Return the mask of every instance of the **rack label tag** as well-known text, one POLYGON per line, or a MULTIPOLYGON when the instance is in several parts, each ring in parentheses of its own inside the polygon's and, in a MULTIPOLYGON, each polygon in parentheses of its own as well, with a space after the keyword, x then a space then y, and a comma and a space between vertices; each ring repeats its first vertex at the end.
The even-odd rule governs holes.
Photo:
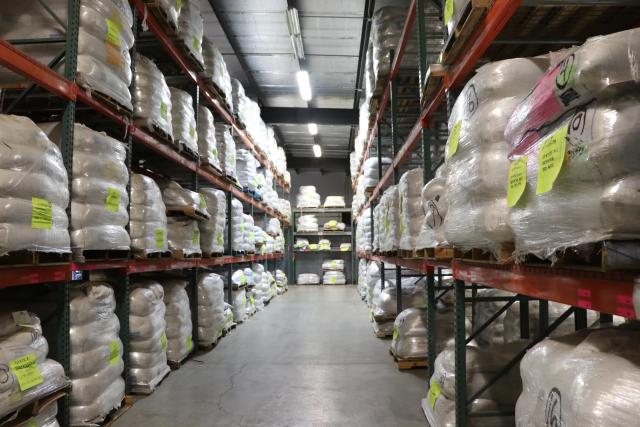
POLYGON ((119 362, 120 358, 120 344, 118 340, 115 340, 110 342, 109 347, 109 365, 111 366, 115 365, 119 362))
POLYGON ((536 195, 541 195, 551 190, 555 181, 559 174, 562 167, 566 151, 566 139, 568 128, 567 126, 563 126, 547 138, 541 145, 538 158, 538 169, 536 195))
POLYGON ((32 353, 9 362, 9 369, 17 378, 19 385, 20 391, 24 391, 34 387, 42 383, 43 382, 43 378, 36 363, 37 359, 36 354, 32 353))
POLYGON ((120 192, 116 188, 108 187, 107 191, 107 195, 105 201, 105 209, 111 212, 118 212, 121 198, 120 192))
POLYGON ((32 228, 37 229, 52 229, 52 206, 51 202, 45 199, 40 198, 36 197, 32 197, 32 215, 31 224, 32 228))
POLYGON ((217 242, 219 246, 223 245, 223 237, 221 233, 217 235, 217 242))
POLYGON ((164 229, 158 227, 155 231, 155 245, 156 249, 163 249, 164 247, 164 229))
POLYGON ((508 207, 512 207, 515 206, 522 196, 526 186, 527 156, 523 156, 511 162, 508 175, 508 190, 507 197, 508 207))
POLYGON ((454 126, 451 131, 447 145, 447 159, 451 158, 457 151, 461 131, 462 121, 458 121, 454 126))

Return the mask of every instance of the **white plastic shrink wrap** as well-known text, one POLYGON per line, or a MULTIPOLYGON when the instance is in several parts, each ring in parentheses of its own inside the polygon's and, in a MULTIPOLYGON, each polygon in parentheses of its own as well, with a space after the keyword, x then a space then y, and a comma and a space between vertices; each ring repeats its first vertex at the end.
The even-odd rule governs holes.
POLYGON ((187 281, 180 279, 163 279, 161 282, 164 289, 164 301, 166 308, 165 316, 166 328, 167 352, 167 360, 174 362, 180 362, 193 350, 191 309, 189 303, 189 297, 186 291, 187 281))
POLYGON ((300 215, 297 219, 296 230, 300 232, 318 232, 318 221, 316 215, 300 215))
POLYGON ((243 229, 244 251, 247 252, 255 252, 255 240, 254 225, 254 221, 252 216, 247 214, 243 214, 243 229))
POLYGON ((163 12, 164 16, 166 16, 170 25, 175 29, 179 28, 178 27, 178 19, 181 12, 182 4, 182 0, 157 0, 156 2, 163 12))
POLYGON ((227 151, 226 146, 231 144, 234 148, 234 157, 235 155, 235 143, 232 136, 231 131, 231 127, 223 123, 217 122, 214 124, 215 130, 215 134, 217 146, 218 158, 220 164, 221 172, 226 173, 227 165, 226 157, 227 151))
POLYGON ((190 256, 196 254, 200 255, 202 252, 200 246, 200 232, 197 220, 181 217, 168 217, 168 245, 170 250, 173 251, 179 252, 184 256, 190 256))
POLYGON ((236 144, 235 140, 231 135, 230 130, 227 134, 223 135, 224 141, 224 171, 228 177, 237 182, 237 171, 236 144))
POLYGON ((374 220, 374 225, 378 231, 379 248, 382 252, 397 250, 399 247, 401 227, 400 226, 400 198, 397 186, 391 186, 385 191, 380 199, 380 202, 376 208, 379 212, 374 220))
POLYGON ((333 284, 342 285, 346 284, 346 278, 343 271, 335 270, 328 270, 323 272, 323 276, 322 281, 323 284, 333 284))
POLYGON ((297 284, 300 285, 307 285, 318 284, 320 283, 320 279, 318 275, 314 273, 302 273, 297 275, 297 284))
POLYGON ((397 48, 404 26, 407 14, 406 8, 392 6, 380 7, 374 14, 372 22, 372 64, 374 80, 379 86, 383 84, 390 72, 392 58, 390 58, 390 51, 397 48))
MULTIPOLYGON (((126 149, 123 143, 104 134, 92 130, 84 125, 76 123, 74 127, 74 148, 71 205, 71 243, 74 250, 128 250, 130 246, 130 238, 125 228, 129 220, 127 209, 129 199, 126 188, 129 178, 126 162, 126 149)), ((62 124, 58 123, 43 123, 39 125, 48 135, 51 140, 60 143, 62 136, 62 124)))
POLYGON ((400 235, 399 248, 403 250, 412 250, 416 248, 416 243, 420 233, 424 221, 425 215, 421 196, 423 184, 423 169, 417 168, 404 173, 400 179, 398 186, 399 203, 400 213, 400 235))
POLYGON ((70 425, 91 425, 101 422, 112 410, 120 407, 125 391, 125 384, 122 374, 124 368, 122 343, 119 337, 120 323, 115 313, 116 303, 113 290, 109 284, 98 282, 87 282, 79 286, 72 287, 70 293, 70 376, 72 383, 72 389, 70 397, 70 425))
POLYGON ((218 154, 218 148, 216 138, 216 134, 213 116, 211 112, 207 107, 199 106, 198 109, 197 137, 198 151, 201 163, 210 165, 220 170, 221 166, 218 154))
POLYGON ((344 208, 345 206, 345 201, 343 196, 327 196, 326 198, 323 206, 325 207, 344 208))
POLYGON ((266 231, 269 235, 274 236, 282 235, 282 230, 281 225, 279 219, 275 218, 270 218, 268 222, 267 228, 266 231))
POLYGON ((58 407, 57 402, 54 402, 44 408, 42 408, 38 414, 32 417, 27 425, 29 427, 60 427, 58 422, 56 418, 58 413, 58 407))
POLYGON ((179 37, 189 53, 200 65, 204 67, 204 63, 202 51, 202 42, 204 29, 203 18, 196 0, 180 0, 182 6, 179 12, 178 21, 178 37, 179 37))
POLYGON ((340 259, 334 259, 332 260, 327 260, 323 261, 322 265, 322 269, 325 270, 337 270, 341 271, 344 270, 344 260, 340 259))
POLYGON ((251 191, 256 191, 256 178, 258 162, 250 152, 244 149, 237 149, 237 158, 236 169, 238 180, 241 186, 251 191))
POLYGON ((366 273, 368 261, 365 259, 360 259, 358 265, 357 288, 359 294, 362 299, 364 299, 366 295, 367 290, 366 285, 366 273))
POLYGON ((164 203, 167 209, 185 209, 190 208, 198 211, 205 216, 209 216, 206 204, 206 200, 197 192, 184 188, 174 181, 163 181, 159 183, 159 185, 162 191, 162 195, 164 203))
POLYGON ((620 327, 595 330, 583 330, 567 336, 545 340, 533 347, 525 356, 519 366, 524 388, 516 404, 516 422, 518 426, 541 427, 552 425, 567 427, 594 427, 599 426, 622 427, 638 425, 638 413, 640 378, 640 332, 635 324, 620 327))
MULTIPOLYGON (((412 307, 402 311, 396 318, 394 322, 394 327, 391 345, 391 350, 395 356, 401 359, 422 359, 427 357, 427 348, 428 346, 426 320, 427 315, 426 310, 412 307)), ((436 324, 437 328, 436 335, 436 351, 441 352, 453 336, 453 315, 452 310, 448 309, 443 306, 439 306, 436 313, 436 324)))
POLYGON ((166 308, 164 301, 164 288, 158 283, 152 280, 145 279, 136 281, 132 285, 130 294, 129 335, 129 359, 130 367, 129 371, 132 387, 150 391, 168 374, 169 370, 167 363, 167 347, 166 324, 165 318, 166 308))
POLYGON ((168 251, 167 234, 167 223, 166 210, 159 187, 152 178, 142 175, 133 173, 131 177, 130 231, 131 239, 131 248, 136 251, 146 254, 168 251))
POLYGON ((225 317, 224 312, 225 308, 224 303, 224 283, 222 279, 218 274, 212 273, 201 273, 198 277, 198 337, 200 345, 209 345, 215 343, 222 335, 224 329, 225 317))
POLYGON ((201 188, 200 191, 206 202, 207 210, 210 215, 210 219, 206 221, 201 221, 197 223, 200 231, 200 245, 203 253, 210 254, 219 254, 224 252, 225 233, 226 221, 226 197, 223 191, 211 188, 201 188))
POLYGON ((323 228, 324 230, 329 231, 343 231, 346 229, 346 225, 344 222, 340 222, 336 220, 331 220, 329 221, 324 223, 323 228))
POLYGON ((368 263, 366 274, 366 301, 368 306, 373 306, 373 301, 374 291, 377 283, 380 279, 381 275, 380 271, 381 265, 376 261, 372 261, 368 263))
POLYGON ((225 324, 224 326, 226 331, 230 330, 232 326, 236 324, 234 317, 234 316, 231 305, 225 302, 225 324))
POLYGON ((607 99, 597 100, 582 108, 575 109, 573 114, 551 127, 548 136, 536 141, 525 150, 523 159, 526 163, 526 182, 522 196, 509 213, 516 238, 516 255, 521 258, 530 253, 542 258, 554 258, 557 252, 561 252, 570 247, 606 240, 632 240, 640 237, 640 226, 636 220, 640 202, 640 150, 637 146, 637 136, 640 132, 640 124, 637 119, 640 112, 640 92, 636 90, 607 99), (548 147, 557 144, 562 153, 555 161, 559 170, 555 179, 550 186, 548 174, 541 172, 539 158, 548 151, 548 147))
POLYGON ((371 209, 366 209, 362 214, 359 219, 356 228, 356 237, 357 247, 358 251, 372 251, 372 238, 371 215, 371 209))
POLYGON ((233 92, 230 75, 229 75, 226 63, 221 53, 209 39, 205 36, 202 42, 202 50, 205 70, 204 72, 204 76, 210 79, 224 97, 227 104, 231 107, 233 106, 233 92))
POLYGON ((172 113, 171 93, 162 73, 152 60, 137 53, 134 58, 135 64, 135 80, 133 96, 135 107, 134 112, 134 116, 137 121, 149 129, 154 130, 158 130, 172 138, 173 138, 171 113, 172 113))
POLYGON ((624 93, 640 81, 640 65, 637 60, 640 55, 640 27, 634 29, 588 39, 583 45, 567 53, 563 60, 554 65, 537 83, 535 87, 517 107, 510 118, 505 130, 505 136, 511 147, 530 145, 549 132, 555 125, 555 121, 564 114, 595 99, 601 99, 624 93))
MULTIPOLYGON (((377 320, 392 319, 396 317, 397 313, 397 293, 395 284, 386 280, 385 287, 379 293, 373 297, 372 309, 374 318, 377 320)), ((402 310, 413 307, 423 309, 427 307, 426 296, 426 292, 423 286, 414 284, 406 280, 402 280, 402 310)))
POLYGON ((68 385, 69 381, 65 376, 64 369, 59 363, 47 358, 49 347, 47 341, 43 336, 39 318, 32 313, 23 311, 19 312, 6 312, 0 313, 0 418, 34 401, 68 385))
POLYGON ((195 118, 195 112, 193 106, 193 99, 190 94, 182 90, 170 86, 171 108, 171 121, 173 138, 176 144, 184 144, 192 153, 199 154, 198 130, 195 118))
POLYGON ((320 207, 321 203, 321 197, 317 192, 315 186, 309 185, 311 186, 300 186, 298 193, 296 197, 296 208, 316 208, 320 207))
MULTIPOLYGON (((233 251, 243 251, 245 247, 244 232, 245 228, 242 203, 238 199, 232 198, 231 217, 230 223, 232 228, 231 233, 232 247, 233 251)), ((226 230, 224 244, 227 249, 229 242, 226 241, 226 230)), ((227 222, 228 227, 229 222, 227 222)))
POLYGON ((245 289, 234 289, 232 292, 232 306, 233 318, 235 322, 239 323, 245 321, 247 318, 246 310, 247 304, 247 298, 245 289))
MULTIPOLYGON (((378 165, 379 157, 372 157, 367 159, 364 163, 363 168, 363 175, 359 178, 358 186, 362 186, 363 191, 367 188, 374 187, 378 184, 379 180, 378 165)), ((391 164, 393 159, 387 157, 383 157, 379 160, 382 162, 382 175, 383 177, 386 171, 391 164)))
POLYGON ((288 279, 285 273, 281 270, 277 269, 275 272, 275 280, 278 294, 284 293, 284 292, 288 290, 288 279))
POLYGON ((0 145, 0 252, 4 253, 13 251, 24 250, 47 252, 70 252, 69 221, 65 210, 69 204, 68 179, 59 148, 48 139, 45 133, 26 117, 9 115, 0 115, 0 126, 3 144, 0 145))
POLYGON ((420 231, 415 243, 415 249, 433 248, 447 245, 443 226, 447 213, 448 206, 446 194, 446 178, 442 177, 436 177, 429 181, 423 188, 421 194, 422 206, 424 213, 424 217, 420 231))
POLYGON ((469 81, 456 101, 448 125, 450 134, 447 142, 446 167, 447 171, 446 186, 448 209, 444 224, 446 241, 464 250, 482 249, 498 253, 503 243, 513 242, 513 236, 509 223, 506 194, 507 190, 506 184, 509 165, 507 157, 509 149, 503 135, 505 125, 514 108, 526 95, 544 71, 546 60, 539 59, 516 58, 487 64, 478 69, 477 74, 469 81))

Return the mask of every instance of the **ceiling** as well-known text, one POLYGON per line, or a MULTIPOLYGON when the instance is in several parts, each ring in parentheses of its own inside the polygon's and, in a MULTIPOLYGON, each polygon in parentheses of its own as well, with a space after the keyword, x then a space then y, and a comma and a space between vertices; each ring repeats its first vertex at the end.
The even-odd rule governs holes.
MULTIPOLYGON (((263 108, 276 107, 288 107, 320 109, 344 109, 352 112, 357 91, 358 62, 365 12, 365 0, 199 0, 205 24, 205 35, 213 41, 224 55, 230 74, 242 82, 247 94, 257 100, 263 108), (290 7, 298 8, 305 58, 301 63, 295 58, 288 30, 286 11, 290 7), (300 98, 295 73, 305 67, 310 75, 313 97, 309 104, 300 98)), ((295 159, 313 157, 312 147, 315 138, 309 134, 306 123, 280 123, 274 125, 279 143, 285 147, 289 163, 295 167, 295 159)), ((352 125, 320 124, 317 139, 323 150, 323 158, 344 159, 346 167, 351 149, 352 125)))

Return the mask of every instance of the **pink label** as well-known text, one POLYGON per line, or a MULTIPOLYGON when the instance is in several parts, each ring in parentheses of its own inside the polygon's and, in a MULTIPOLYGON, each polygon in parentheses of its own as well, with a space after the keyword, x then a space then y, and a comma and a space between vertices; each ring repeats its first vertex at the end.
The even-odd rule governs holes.
POLYGON ((591 298, 591 290, 587 289, 577 289, 577 293, 578 297, 585 298, 591 298))
POLYGON ((625 307, 617 307, 615 311, 615 314, 628 318, 634 319, 636 316, 635 317, 635 312, 633 309, 625 307))
POLYGON ((590 309, 592 308, 592 304, 591 301, 585 300, 578 300, 577 302, 577 306, 581 308, 590 309))
POLYGON ((633 301, 632 296, 628 295, 616 295, 616 301, 620 304, 633 306, 633 301))

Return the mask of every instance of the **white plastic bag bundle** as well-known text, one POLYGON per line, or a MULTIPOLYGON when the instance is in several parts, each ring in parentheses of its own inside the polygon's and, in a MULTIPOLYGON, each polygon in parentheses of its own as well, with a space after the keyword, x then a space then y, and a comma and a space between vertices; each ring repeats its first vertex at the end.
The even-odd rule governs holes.
POLYGON ((380 7, 374 14, 371 27, 373 48, 372 53, 372 60, 373 74, 378 85, 383 84, 390 72, 392 58, 390 58, 390 50, 396 50, 403 30, 407 12, 405 8, 393 6, 380 7))
POLYGON ((399 248, 405 250, 412 250, 416 248, 416 242, 422 227, 424 221, 425 213, 422 204, 422 199, 421 195, 423 184, 423 169, 417 168, 404 173, 400 179, 398 187, 400 214, 400 235, 399 248))
POLYGON ((357 249, 360 251, 372 251, 372 238, 371 215, 371 209, 366 209, 362 214, 359 219, 356 228, 356 235, 357 249))
POLYGON ((125 384, 122 375, 124 368, 122 343, 119 337, 120 323, 115 313, 116 305, 113 289, 107 283, 95 282, 87 282, 79 286, 72 287, 70 293, 70 376, 72 383, 72 391, 70 397, 70 425, 88 425, 101 422, 112 410, 120 407, 125 391, 125 384))
POLYGON ((243 229, 244 251, 249 252, 255 252, 255 240, 254 225, 254 221, 252 216, 247 214, 243 214, 243 229))
POLYGON ((344 222, 340 222, 335 220, 331 220, 323 224, 323 229, 329 231, 343 231, 346 229, 346 225, 344 222))
POLYGON ((134 96, 134 117, 150 130, 157 129, 173 138, 171 111, 172 113, 171 94, 169 88, 162 73, 152 60, 137 53, 134 58, 135 65, 134 96))
POLYGON ((200 273, 198 277, 198 337, 200 345, 209 345, 215 343, 222 335, 224 328, 225 319, 224 308, 224 283, 222 279, 218 274, 212 273, 200 273))
POLYGON ((447 245, 443 225, 447 213, 448 205, 446 195, 446 178, 442 177, 435 177, 424 186, 421 193, 422 207, 425 214, 420 231, 415 244, 416 249, 433 248, 447 245))
POLYGON ((32 313, 24 311, 18 312, 6 312, 0 313, 0 418, 34 401, 68 385, 69 381, 65 376, 64 369, 59 363, 47 358, 49 348, 47 341, 43 336, 39 318, 32 313))
MULTIPOLYGON (((396 318, 394 322, 394 327, 391 345, 391 350, 395 356, 401 359, 422 359, 427 357, 427 347, 428 347, 426 319, 427 315, 426 310, 417 308, 408 308, 400 313, 396 318)), ((441 352, 453 336, 454 331, 453 326, 453 315, 452 311, 443 307, 438 307, 436 314, 436 351, 441 352)))
MULTIPOLYGON (((244 220, 242 203, 238 199, 232 198, 231 221, 231 233, 232 247, 234 251, 243 251, 245 247, 244 234, 245 227, 244 220)), ((225 248, 230 243, 225 240, 225 248)))
POLYGON ((305 285, 318 284, 320 283, 320 279, 318 275, 313 273, 302 273, 297 275, 297 284, 300 285, 305 285))
POLYGON ((374 220, 378 233, 379 249, 382 251, 391 251, 399 249, 401 227, 400 226, 400 200, 398 187, 394 185, 386 189, 381 198, 378 207, 378 215, 374 220))
POLYGON ((323 272, 323 276, 322 281, 323 284, 335 284, 342 285, 346 284, 346 278, 343 271, 328 270, 323 272))
POLYGON ((197 0, 180 0, 182 6, 179 13, 178 20, 178 36, 190 54, 200 65, 204 67, 204 62, 202 52, 202 43, 204 28, 203 19, 198 4, 197 0))
POLYGON ((522 146, 526 147, 548 133, 551 128, 555 127, 555 122, 566 113, 595 99, 602 99, 618 94, 624 93, 640 81, 640 65, 637 60, 640 55, 640 28, 636 28, 625 31, 591 38, 578 48, 567 52, 565 57, 542 76, 533 89, 517 107, 510 118, 505 130, 505 136, 511 147, 522 146))
POLYGON ((220 90, 227 104, 231 107, 233 106, 233 100, 231 80, 225 60, 219 50, 215 47, 214 43, 205 36, 202 42, 202 50, 205 70, 204 73, 205 77, 210 78, 212 83, 220 90))
POLYGON ((167 352, 167 360, 174 362, 180 362, 193 350, 192 331, 192 323, 191 312, 188 295, 185 288, 187 284, 186 280, 177 279, 165 279, 161 282, 164 289, 164 301, 166 308, 165 316, 166 328, 167 352))
POLYGON ((184 256, 190 256, 196 254, 200 255, 202 252, 200 246, 200 232, 198 223, 195 219, 176 217, 169 217, 167 226, 168 230, 168 246, 171 251, 179 252, 184 256))
POLYGON ((226 132, 228 133, 223 134, 224 142, 224 171, 228 177, 237 182, 237 171, 236 144, 235 139, 231 136, 230 132, 226 132))
POLYGON ((198 106, 197 139, 198 151, 201 163, 210 165, 218 169, 221 169, 218 153, 215 128, 213 116, 210 110, 206 107, 202 106, 198 106))
POLYGON ((224 248, 226 220, 226 196, 223 191, 211 188, 201 188, 200 193, 204 198, 206 204, 207 210, 210 215, 210 219, 206 221, 201 221, 197 223, 200 231, 200 246, 203 252, 207 254, 219 254, 224 252, 224 248))
POLYGON ((331 241, 328 239, 320 239, 318 242, 318 250, 323 251, 327 251, 331 250, 331 241))
POLYGON ((324 203, 323 207, 344 208, 345 206, 345 201, 343 196, 327 196, 324 203))
POLYGON ((278 269, 275 272, 275 280, 278 294, 284 293, 288 288, 288 279, 286 275, 282 270, 278 269))
POLYGON ((636 137, 640 132, 640 125, 637 118, 640 113, 640 93, 636 90, 623 95, 595 101, 583 108, 576 109, 573 115, 554 124, 548 135, 535 142, 526 151, 526 186, 520 199, 509 213, 516 239, 516 255, 521 258, 530 253, 542 258, 554 258, 557 252, 561 252, 570 247, 606 240, 633 240, 640 237, 640 227, 635 220, 640 204, 640 151, 637 147, 636 137), (548 144, 556 138, 560 138, 564 151, 557 177, 549 190, 538 177, 539 159, 548 144), (538 191, 541 187, 548 191, 544 192, 538 191))
POLYGON ((245 289, 234 289, 232 292, 232 304, 233 318, 235 322, 240 323, 246 320, 247 318, 246 310, 247 304, 246 292, 245 289))
POLYGON ((199 149, 198 134, 193 105, 193 99, 190 94, 182 90, 170 86, 171 108, 171 120, 173 137, 176 144, 183 144, 194 153, 199 153, 199 149))
POLYGON ((56 418, 58 413, 58 405, 55 401, 40 410, 38 414, 32 417, 27 425, 29 427, 60 427, 58 422, 56 418))
MULTIPOLYGON (((373 300, 372 309, 373 315, 376 320, 392 319, 396 317, 397 313, 397 293, 395 283, 386 280, 385 288, 381 290, 379 294, 374 296, 373 300)), ((402 285, 402 309, 404 310, 411 307, 423 309, 427 307, 426 292, 423 286, 414 284, 407 281, 403 280, 402 285)))
POLYGON ((376 261, 370 261, 367 266, 366 275, 366 301, 368 306, 372 306, 373 302, 374 291, 376 286, 376 283, 380 281, 381 275, 380 271, 382 266, 376 261))
POLYGON ((167 347, 166 324, 165 318, 166 308, 164 301, 164 288, 158 283, 152 280, 144 279, 132 283, 130 295, 129 334, 129 373, 133 389, 141 388, 152 391, 155 387, 169 372, 169 367, 167 363, 167 347))
POLYGON ((358 292, 361 298, 364 299, 366 295, 366 279, 367 263, 368 265, 367 259, 360 259, 358 264, 357 287, 358 292))
POLYGON ((259 247, 262 249, 265 243, 266 239, 266 233, 258 226, 254 226, 254 241, 256 249, 256 253, 259 253, 258 248, 259 247))
POLYGON ((13 251, 24 250, 47 252, 70 252, 69 221, 65 210, 69 204, 68 181, 60 150, 50 141, 42 130, 26 117, 9 115, 0 115, 0 126, 3 143, 0 147, 0 252, 4 253, 13 251))
POLYGON ((320 207, 321 203, 321 197, 317 192, 315 186, 309 185, 311 186, 300 186, 299 191, 296 197, 296 208, 316 208, 320 207))
POLYGON ((225 322, 224 327, 226 331, 230 330, 232 326, 236 324, 234 317, 233 311, 231 305, 225 302, 225 322))
POLYGON ((167 223, 166 210, 159 187, 152 178, 139 174, 133 173, 131 177, 130 231, 131 239, 131 248, 135 251, 142 252, 146 254, 160 252, 168 251, 167 235, 167 223))
POLYGON ((297 238, 294 245, 294 249, 301 250, 308 250, 310 245, 309 240, 307 239, 301 238, 297 238))
POLYGON ((503 243, 512 242, 513 236, 509 223, 506 196, 506 184, 509 165, 507 157, 509 149, 504 139, 503 132, 511 112, 524 97, 542 74, 546 65, 546 59, 515 58, 487 64, 479 68, 476 75, 469 81, 456 101, 448 123, 450 135, 447 144, 446 167, 447 171, 446 186, 448 209, 444 224, 445 236, 448 242, 464 250, 476 248, 488 250, 497 253, 503 243))
POLYGON ((332 260, 327 260, 323 261, 322 265, 322 269, 325 270, 340 270, 340 271, 344 270, 344 260, 342 259, 334 259, 332 260))
POLYGON ((231 132, 231 127, 223 123, 219 122, 215 122, 214 125, 215 135, 217 147, 218 160, 219 160, 221 172, 226 174, 226 146, 229 144, 233 144, 235 148, 235 146, 231 132))
POLYGON ((174 29, 178 29, 178 18, 181 12, 182 4, 182 0, 178 1, 172 0, 156 0, 156 4, 161 8, 165 17, 167 17, 168 22, 174 29))
POLYGON ((282 230, 281 225, 279 219, 275 218, 270 218, 267 227, 266 231, 269 235, 273 236, 277 236, 282 234, 282 230))
POLYGON ((580 331, 567 336, 545 340, 533 347, 525 356, 519 366, 524 388, 516 404, 516 421, 518 425, 540 427, 553 424, 567 427, 628 426, 638 425, 638 397, 637 392, 640 382, 640 332, 634 324, 622 327, 580 331))
POLYGON ((251 191, 256 191, 256 178, 258 162, 252 154, 248 150, 242 149, 237 149, 237 158, 236 169, 238 180, 243 188, 246 188, 251 191))
POLYGON ((302 232, 318 232, 318 218, 314 215, 302 215, 297 218, 296 230, 302 232))
POLYGON ((164 203, 167 209, 193 209, 206 216, 210 216, 207 210, 206 199, 197 192, 184 188, 174 181, 163 181, 158 183, 162 191, 162 195, 164 203))

